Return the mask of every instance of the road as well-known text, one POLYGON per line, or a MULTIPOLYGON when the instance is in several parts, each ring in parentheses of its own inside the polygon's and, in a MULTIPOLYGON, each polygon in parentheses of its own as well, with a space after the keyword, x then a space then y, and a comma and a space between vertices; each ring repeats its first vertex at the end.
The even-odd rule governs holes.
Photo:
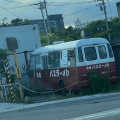
POLYGON ((112 97, 104 98, 97 100, 78 101, 80 100, 76 101, 75 101, 60 103, 46 105, 33 108, 25 109, 20 110, 6 113, 1 113, 0 116, 0 120, 94 120, 120 120, 120 96, 116 96, 112 97))

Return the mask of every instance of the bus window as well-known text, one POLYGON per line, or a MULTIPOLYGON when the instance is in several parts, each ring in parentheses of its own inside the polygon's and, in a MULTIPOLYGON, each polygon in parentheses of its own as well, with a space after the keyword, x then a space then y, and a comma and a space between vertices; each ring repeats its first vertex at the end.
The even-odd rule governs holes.
POLYGON ((75 54, 75 50, 74 49, 72 50, 68 50, 68 60, 69 62, 68 63, 70 67, 74 67, 76 63, 75 62, 75 58, 76 58, 75 54))
POLYGON ((47 56, 43 56, 41 57, 42 59, 42 65, 44 70, 48 69, 48 67, 47 56))
POLYGON ((109 55, 110 58, 114 57, 113 56, 113 54, 110 44, 107 44, 109 55))
POLYGON ((54 52, 50 52, 48 55, 48 62, 49 68, 53 68, 54 66, 54 59, 55 55, 54 57, 54 52))
POLYGON ((79 62, 83 62, 83 56, 81 47, 79 47, 78 50, 78 56, 79 62))
POLYGON ((60 51, 57 51, 53 54, 55 54, 55 60, 54 60, 55 62, 54 66, 55 65, 54 67, 60 67, 60 51))
POLYGON ((90 61, 98 59, 97 58, 96 50, 95 47, 86 47, 85 49, 84 47, 85 57, 87 61, 90 61))
POLYGON ((103 45, 99 46, 98 47, 99 55, 101 59, 103 59, 107 58, 107 56, 106 47, 103 45))
POLYGON ((55 51, 57 52, 50 52, 48 55, 48 59, 49 63, 47 64, 49 64, 49 68, 60 67, 60 51, 55 51))
POLYGON ((41 69, 41 62, 40 55, 37 55, 36 58, 36 69, 41 69))
POLYGON ((31 56, 30 63, 30 70, 34 70, 35 68, 35 56, 31 56))
POLYGON ((68 50, 68 61, 70 61, 70 57, 75 57, 75 51, 73 50, 68 50))

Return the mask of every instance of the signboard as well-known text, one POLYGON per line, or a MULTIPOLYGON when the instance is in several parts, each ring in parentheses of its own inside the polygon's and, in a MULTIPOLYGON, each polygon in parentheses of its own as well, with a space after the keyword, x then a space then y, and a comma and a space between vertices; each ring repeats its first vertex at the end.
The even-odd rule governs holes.
POLYGON ((67 66, 68 65, 67 54, 67 50, 63 50, 62 52, 61 65, 63 67, 67 66))

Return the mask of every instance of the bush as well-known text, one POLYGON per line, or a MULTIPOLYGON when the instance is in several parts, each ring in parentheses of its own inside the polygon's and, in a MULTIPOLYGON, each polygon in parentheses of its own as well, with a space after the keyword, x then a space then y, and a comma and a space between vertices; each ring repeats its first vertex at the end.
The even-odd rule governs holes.
POLYGON ((89 76, 89 80, 88 80, 90 85, 89 90, 90 93, 92 94, 101 93, 105 93, 110 91, 110 86, 111 82, 110 84, 110 79, 109 79, 106 77, 101 76, 96 72, 92 73, 91 72, 89 76))

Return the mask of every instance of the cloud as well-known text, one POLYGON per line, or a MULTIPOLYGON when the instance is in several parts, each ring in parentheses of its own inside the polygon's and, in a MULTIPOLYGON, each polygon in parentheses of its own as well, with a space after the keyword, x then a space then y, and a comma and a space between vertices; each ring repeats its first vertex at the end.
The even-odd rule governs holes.
MULTIPOLYGON (((74 21, 78 18, 82 21, 80 22, 87 22, 98 19, 104 18, 104 15, 102 11, 101 12, 99 6, 96 6, 99 2, 84 3, 84 2, 91 1, 93 0, 73 0, 75 1, 69 0, 46 0, 48 4, 47 5, 48 13, 49 15, 54 14, 63 14, 64 20, 66 26, 73 25, 74 25, 74 21)), ((39 6, 35 6, 23 7, 15 9, 10 9, 8 8, 13 8, 23 6, 30 4, 38 3, 40 1, 38 0, 10 0, 14 2, 8 2, 4 0, 2 0, 1 5, 2 6, 8 10, 8 11, 3 10, 5 9, 0 8, 0 19, 2 19, 5 17, 7 17, 7 21, 11 21, 11 20, 16 18, 17 16, 24 19, 25 18, 32 19, 36 19, 40 18, 42 19, 41 11, 37 8, 39 8, 39 6), (20 4, 20 3, 24 3, 25 4, 20 4), (11 12, 8 12, 9 11, 11 12), (11 14, 12 13, 14 14, 11 14)), ((116 16, 117 16, 116 2, 119 2, 119 0, 109 0, 109 3, 111 4, 108 4, 107 0, 104 1, 106 1, 107 15, 110 16, 111 16, 111 13, 113 17, 116 16)))

